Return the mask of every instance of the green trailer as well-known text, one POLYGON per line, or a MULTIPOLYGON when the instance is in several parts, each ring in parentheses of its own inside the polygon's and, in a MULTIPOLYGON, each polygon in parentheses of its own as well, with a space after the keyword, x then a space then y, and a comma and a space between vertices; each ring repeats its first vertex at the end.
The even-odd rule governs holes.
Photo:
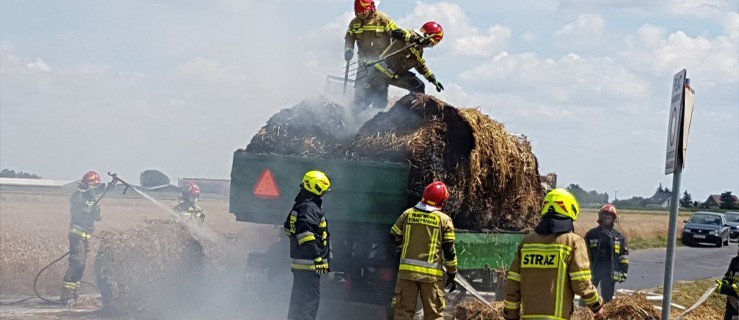
MULTIPOLYGON (((230 211, 240 221, 281 226, 290 210, 302 177, 308 170, 322 170, 332 179, 332 190, 324 198, 323 206, 328 219, 332 242, 332 278, 340 283, 334 293, 342 299, 382 304, 389 302, 392 295, 398 260, 396 248, 390 241, 389 231, 399 214, 419 200, 419 196, 408 193, 409 165, 402 163, 371 162, 336 159, 323 159, 257 154, 240 149, 234 153, 231 174, 230 211)), ((523 233, 498 233, 458 230, 456 239, 459 265, 462 274, 479 278, 490 270, 508 268, 512 260, 516 248, 523 238, 523 233)), ((473 279, 472 283, 477 286, 487 282, 473 279)))

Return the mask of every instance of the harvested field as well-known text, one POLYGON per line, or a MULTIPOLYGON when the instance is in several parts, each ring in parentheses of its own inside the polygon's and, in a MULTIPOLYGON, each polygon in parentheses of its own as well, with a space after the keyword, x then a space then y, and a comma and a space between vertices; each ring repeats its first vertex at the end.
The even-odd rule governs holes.
MULTIPOLYGON (((666 239, 668 234, 669 217, 667 213, 661 214, 646 214, 642 212, 629 210, 619 210, 619 221, 618 228, 626 237, 630 241, 637 239, 652 239, 661 238, 666 239)), ((592 228, 597 226, 597 215, 598 209, 585 208, 575 223, 575 232, 580 235, 583 236, 592 228)), ((678 219, 678 236, 679 238, 685 220, 686 216, 681 215, 678 219)))

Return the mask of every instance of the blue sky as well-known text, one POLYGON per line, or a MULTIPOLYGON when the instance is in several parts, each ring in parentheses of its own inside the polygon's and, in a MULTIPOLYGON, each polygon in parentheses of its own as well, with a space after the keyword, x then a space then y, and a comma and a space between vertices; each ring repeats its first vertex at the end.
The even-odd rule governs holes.
MULTIPOLYGON (((352 0, 199 1, 7 1, 0 2, 0 166, 58 179, 75 179, 88 170, 117 171, 124 177, 135 177, 145 169, 161 169, 174 180, 180 177, 228 178, 232 151, 243 147, 274 112, 322 94, 326 74, 341 75, 343 34, 352 15, 352 0)), ((636 1, 624 0, 428 1, 384 0, 379 7, 405 28, 418 28, 424 21, 436 20, 446 28, 444 42, 425 53, 429 65, 447 89, 437 96, 458 107, 478 107, 515 133, 526 135, 531 141, 542 172, 556 171, 561 185, 572 183, 611 194, 617 189, 619 198, 650 195, 659 183, 671 186, 671 177, 663 174, 671 78, 685 67, 696 91, 697 101, 682 187, 699 200, 730 189, 739 194, 739 1, 695 0, 636 1)))

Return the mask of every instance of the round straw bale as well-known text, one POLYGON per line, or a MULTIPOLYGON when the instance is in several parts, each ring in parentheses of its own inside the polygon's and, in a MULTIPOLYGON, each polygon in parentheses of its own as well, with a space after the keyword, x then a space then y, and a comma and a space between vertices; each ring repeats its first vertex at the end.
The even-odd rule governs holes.
POLYGON ((334 153, 351 139, 356 130, 347 125, 345 118, 345 111, 343 107, 328 100, 322 98, 304 101, 293 107, 284 109, 273 115, 252 139, 246 148, 247 152, 287 155, 306 157, 325 157, 334 153))
POLYGON ((436 98, 421 94, 411 94, 402 98, 387 112, 379 114, 364 124, 346 150, 344 156, 356 160, 407 162, 411 164, 409 191, 418 201, 425 186, 435 178, 445 182, 450 189, 451 194, 445 210, 452 216, 457 227, 478 230, 523 230, 532 228, 539 220, 538 210, 542 200, 542 192, 539 180, 538 165, 529 142, 523 138, 508 133, 502 124, 481 113, 478 109, 458 109, 436 98))
POLYGON ((137 227, 122 231, 104 231, 100 233, 94 268, 98 288, 101 292, 104 312, 116 315, 129 314, 137 311, 148 310, 163 299, 187 301, 198 286, 202 277, 203 259, 203 247, 190 233, 186 227, 175 222, 162 220, 151 220, 137 227))

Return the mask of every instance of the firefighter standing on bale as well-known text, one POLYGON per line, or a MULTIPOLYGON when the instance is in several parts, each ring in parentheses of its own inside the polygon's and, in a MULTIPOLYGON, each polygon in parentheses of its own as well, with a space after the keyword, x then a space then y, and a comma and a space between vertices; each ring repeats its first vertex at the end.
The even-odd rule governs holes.
POLYGON ((390 34, 394 39, 391 45, 384 50, 380 56, 380 60, 368 68, 367 77, 365 85, 368 91, 364 104, 360 104, 360 108, 365 108, 371 104, 377 108, 386 108, 388 101, 387 97, 389 85, 391 85, 408 90, 412 93, 425 93, 425 84, 410 70, 414 69, 436 88, 438 93, 445 89, 426 64, 423 54, 423 49, 437 45, 443 38, 443 28, 437 22, 427 22, 421 28, 419 33, 412 30, 396 29, 390 34))
POLYGON ((580 210, 576 199, 565 189, 557 188, 548 193, 545 197, 541 221, 534 231, 526 235, 517 252, 507 276, 506 295, 504 302, 504 319, 570 319, 574 308, 574 294, 579 295, 593 313, 596 320, 603 319, 602 301, 591 281, 591 274, 585 241, 574 232, 574 222, 577 218, 580 210))
POLYGON ((606 204, 600 210, 598 214, 598 222, 599 226, 589 230, 585 236, 585 240, 588 245, 588 251, 593 273, 593 283, 597 288, 600 284, 600 292, 605 302, 609 302, 613 299, 616 281, 620 283, 626 281, 627 277, 629 262, 628 257, 628 246, 626 238, 618 231, 613 229, 618 217, 616 209, 612 204, 606 204))
POLYGON ((738 301, 739 291, 739 249, 737 255, 731 259, 729 266, 722 280, 717 280, 718 284, 717 291, 721 294, 727 295, 727 299, 725 311, 724 320, 730 320, 739 319, 739 305, 738 301))
POLYGON ((351 19, 345 38, 345 59, 347 63, 353 58, 355 43, 358 49, 358 62, 357 75, 355 85, 355 103, 361 106, 365 107, 372 101, 368 101, 369 88, 366 83, 367 77, 367 63, 378 60, 382 51, 390 45, 391 40, 390 33, 398 28, 395 22, 386 14, 376 9, 375 0, 355 0, 354 5, 355 18, 351 19))
POLYGON ((79 290, 84 272, 86 262, 89 252, 89 240, 91 239, 94 228, 95 222, 102 220, 102 214, 100 210, 100 206, 96 202, 96 189, 102 186, 102 180, 100 175, 93 171, 89 171, 82 178, 78 185, 78 190, 71 195, 70 202, 70 212, 71 216, 70 227, 68 236, 69 244, 69 249, 68 268, 64 275, 62 288, 60 296, 60 301, 65 304, 71 301, 79 299, 79 290))
POLYGON ((199 186, 193 182, 186 182, 183 188, 183 192, 181 196, 180 203, 173 209, 178 213, 178 217, 183 221, 193 221, 199 224, 204 224, 205 215, 201 207, 197 204, 201 192, 199 186))
POLYGON ((445 307, 444 286, 451 285, 451 292, 456 288, 454 281, 457 271, 457 260, 454 246, 455 236, 453 223, 450 217, 441 211, 449 197, 449 193, 444 183, 436 180, 425 188, 421 201, 413 207, 403 212, 391 229, 391 233, 395 241, 401 248, 400 264, 393 302, 395 309, 395 320, 411 320, 415 312, 417 300, 419 296, 423 306, 424 320, 442 320, 445 307), (446 267, 447 282, 443 282, 446 267))
POLYGON ((304 176, 300 191, 296 197, 295 202, 284 224, 285 232, 290 237, 290 257, 292 261, 293 282, 288 315, 288 320, 316 320, 320 299, 320 276, 328 272, 330 251, 327 221, 321 207, 323 195, 330 190, 331 182, 324 172, 314 170, 307 172, 304 176))

